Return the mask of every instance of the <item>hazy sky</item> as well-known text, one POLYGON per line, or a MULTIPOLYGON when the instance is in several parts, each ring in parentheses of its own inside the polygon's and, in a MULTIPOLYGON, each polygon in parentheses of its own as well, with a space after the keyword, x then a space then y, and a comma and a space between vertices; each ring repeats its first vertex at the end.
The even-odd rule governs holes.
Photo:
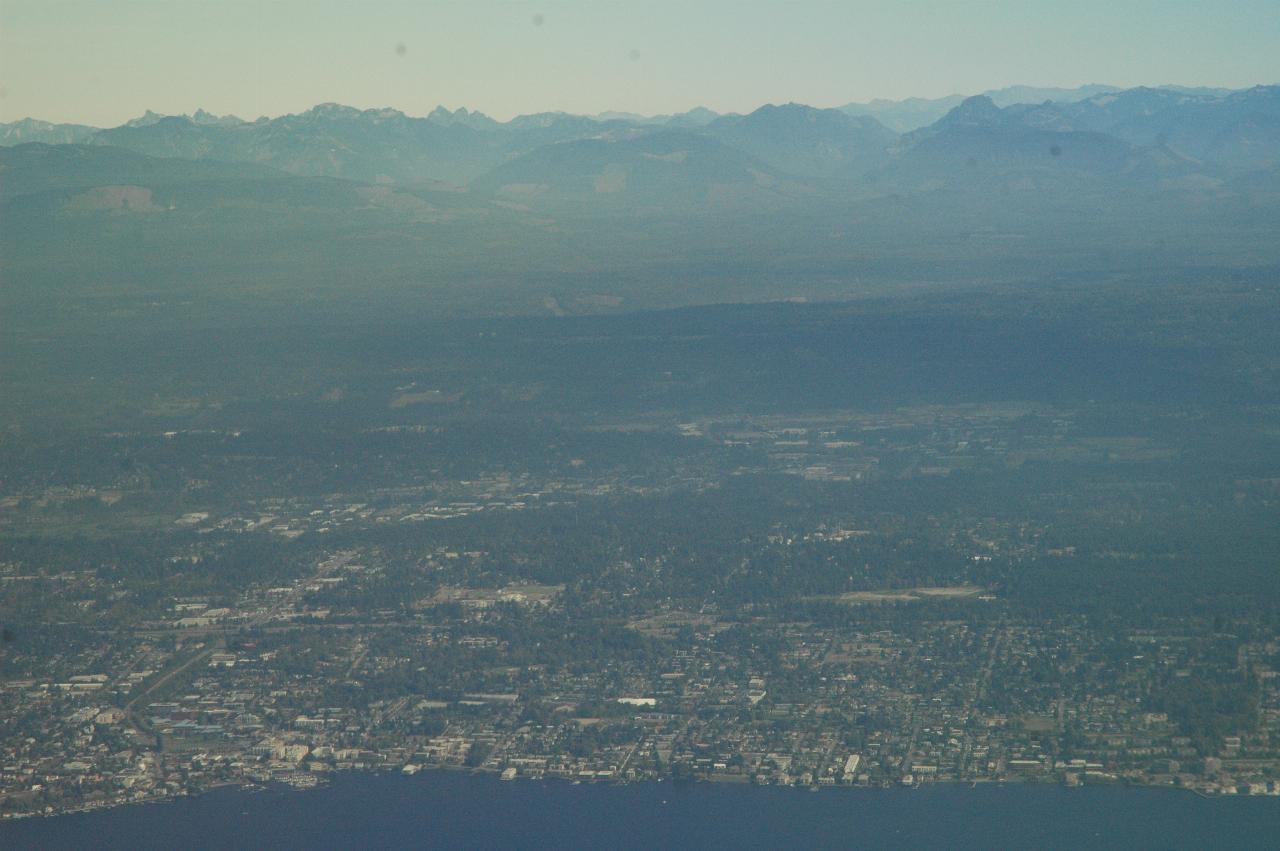
POLYGON ((330 100, 361 107, 391 106, 420 115, 440 104, 478 109, 498 118, 539 110, 670 112, 704 104, 720 111, 746 111, 766 102, 799 101, 823 107, 857 100, 970 93, 1015 83, 1072 86, 1092 81, 1124 86, 1169 83, 1239 87, 1280 81, 1280 5, 1277 0, 1125 2, 1121 0, 1022 0, 1018 2, 855 2, 756 2, 749 0, 513 3, 350 0, 0 0, 0 121, 26 116, 112 126, 146 110, 177 114, 199 108, 251 118, 299 111, 330 100))

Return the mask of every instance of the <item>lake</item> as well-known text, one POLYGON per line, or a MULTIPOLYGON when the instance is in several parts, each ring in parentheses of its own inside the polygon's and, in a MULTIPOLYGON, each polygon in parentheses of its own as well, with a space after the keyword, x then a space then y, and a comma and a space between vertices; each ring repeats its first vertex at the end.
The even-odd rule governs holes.
POLYGON ((491 776, 428 771, 416 776, 344 774, 318 790, 219 790, 200 797, 43 819, 0 823, 0 848, 331 848, 602 847, 614 848, 755 847, 1120 848, 1280 848, 1280 798, 1207 798, 1169 790, 1099 786, 1076 789, 1030 785, 933 785, 918 789, 825 789, 819 792, 787 788, 671 782, 616 785, 521 781, 504 783, 491 776))

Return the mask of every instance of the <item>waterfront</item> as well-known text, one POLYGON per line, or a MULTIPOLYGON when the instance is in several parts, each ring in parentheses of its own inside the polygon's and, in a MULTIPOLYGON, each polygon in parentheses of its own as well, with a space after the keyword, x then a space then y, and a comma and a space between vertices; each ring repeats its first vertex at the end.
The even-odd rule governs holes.
POLYGON ((196 797, 44 819, 23 819, 0 824, 0 844, 7 848, 144 848, 541 847, 867 847, 1104 847, 1149 848, 1269 847, 1280 834, 1280 798, 1205 798, 1183 792, 1114 786, 1069 789, 1048 785, 938 784, 912 790, 827 789, 817 793, 799 789, 704 783, 576 784, 561 782, 501 782, 493 777, 452 772, 425 772, 416 776, 351 774, 337 776, 331 784, 305 793, 277 787, 252 791, 225 789, 196 797))

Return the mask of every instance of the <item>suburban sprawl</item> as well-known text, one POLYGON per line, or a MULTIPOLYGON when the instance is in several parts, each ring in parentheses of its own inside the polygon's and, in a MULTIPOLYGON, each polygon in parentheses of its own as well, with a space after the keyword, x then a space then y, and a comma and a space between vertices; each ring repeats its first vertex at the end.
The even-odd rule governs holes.
MULTIPOLYGON (((1160 438, 1086 435, 1080 410, 1002 403, 792 417, 769 415, 593 424, 581 440, 659 441, 676 447, 634 470, 566 456, 558 473, 501 470, 459 481, 422 468, 404 472, 396 488, 220 503, 207 480, 188 479, 160 503, 147 499, 137 467, 95 484, 34 488, 5 499, 8 534, 56 525, 68 511, 90 512, 104 528, 146 535, 165 584, 85 541, 62 545, 97 555, 50 562, 29 542, 0 568, 4 599, 40 609, 39 636, 7 632, 0 798, 6 817, 50 813, 190 794, 221 785, 279 782, 310 788, 335 771, 471 770, 522 778, 620 782, 673 778, 809 786, 909 786, 937 782, 1126 783, 1171 786, 1212 794, 1280 794, 1280 630, 1218 614, 1152 616, 1127 626, 1111 611, 1063 610, 1037 617, 1010 601, 1020 575, 1177 558, 1146 543, 1077 538, 1026 506, 1018 519, 945 507, 916 518, 893 509, 891 494, 903 489, 935 501, 964 473, 981 478, 1050 457, 1103 468, 1169 464, 1179 450, 1160 438), (729 520, 716 518, 711 503, 758 505, 729 520), (614 530, 618 516, 650 516, 654 525, 614 530), (252 559, 268 567, 241 584, 238 571, 252 559), (806 511, 770 506, 808 496, 806 511), (888 488, 862 507, 854 492, 888 488)), ((231 459, 244 433, 167 432, 108 436, 144 458, 217 443, 231 459)), ((1124 510, 1168 484, 1097 482, 1080 497, 1124 510)), ((1276 505, 1280 480, 1236 481, 1232 504, 1276 505)), ((428 430, 408 427, 376 433, 429 441, 428 430)))

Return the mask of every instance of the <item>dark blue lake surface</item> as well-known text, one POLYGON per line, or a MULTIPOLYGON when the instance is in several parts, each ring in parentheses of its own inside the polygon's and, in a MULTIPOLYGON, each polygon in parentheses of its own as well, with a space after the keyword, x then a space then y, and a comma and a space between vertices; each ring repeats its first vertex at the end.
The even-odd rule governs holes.
POLYGON ((1280 848, 1280 798, 1204 798, 1172 791, 1115 787, 1068 789, 1046 786, 932 786, 915 790, 828 789, 820 791, 705 784, 574 785, 558 782, 501 782, 491 777, 449 773, 425 773, 414 777, 343 775, 324 788, 303 792, 281 789, 258 791, 222 790, 199 797, 47 819, 0 823, 0 848, 154 848, 551 847, 644 848, 665 847, 879 847, 1000 848, 1109 847, 1138 848, 1280 848))

